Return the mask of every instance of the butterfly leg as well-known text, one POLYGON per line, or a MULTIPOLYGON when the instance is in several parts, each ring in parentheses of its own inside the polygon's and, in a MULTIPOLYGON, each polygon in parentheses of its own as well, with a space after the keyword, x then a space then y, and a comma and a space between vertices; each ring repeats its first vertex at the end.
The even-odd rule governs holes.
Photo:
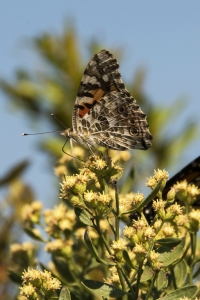
POLYGON ((92 149, 90 144, 87 142, 87 146, 92 155, 95 156, 95 155, 92 149))

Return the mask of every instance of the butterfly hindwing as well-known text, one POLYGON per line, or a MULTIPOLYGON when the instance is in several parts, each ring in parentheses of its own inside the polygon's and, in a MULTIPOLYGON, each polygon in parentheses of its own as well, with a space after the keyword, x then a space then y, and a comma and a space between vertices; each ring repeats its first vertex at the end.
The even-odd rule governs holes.
POLYGON ((136 103, 135 99, 125 90, 120 92, 114 91, 105 95, 99 103, 96 103, 80 122, 81 123, 80 130, 82 128, 85 132, 89 132, 88 141, 91 145, 94 143, 105 147, 119 150, 132 149, 141 149, 143 150, 149 148, 151 144, 150 141, 152 138, 148 129, 148 125, 146 121, 146 115, 144 114, 136 103))
MULTIPOLYGON (((193 184, 200 188, 200 156, 198 157, 187 165, 176 174, 169 180, 167 182, 164 190, 163 191, 163 197, 165 200, 167 193, 175 183, 185 180, 190 184, 193 184)), ((200 195, 198 195, 196 200, 194 204, 193 203, 193 207, 200 208, 200 195)))
MULTIPOLYGON (((166 199, 168 191, 178 182, 185 180, 190 184, 194 184, 198 187, 200 188, 200 156, 199 156, 182 169, 169 180, 167 182, 165 187, 163 191, 163 199, 166 199)), ((152 207, 153 202, 151 202, 146 206, 144 207, 143 212, 145 216, 149 223, 152 221, 155 215, 155 212, 152 207)), ((200 207, 200 195, 197 195, 196 200, 192 205, 193 208, 199 209, 200 207)), ((177 198, 177 202, 180 203, 180 202, 177 198)))

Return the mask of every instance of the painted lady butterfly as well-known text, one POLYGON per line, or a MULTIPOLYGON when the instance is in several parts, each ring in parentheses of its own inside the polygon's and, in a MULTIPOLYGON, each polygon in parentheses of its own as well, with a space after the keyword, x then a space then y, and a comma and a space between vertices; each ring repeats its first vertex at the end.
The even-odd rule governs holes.
POLYGON ((151 145, 152 136, 149 131, 149 126, 146 120, 146 116, 141 110, 135 100, 126 89, 118 70, 119 66, 117 61, 109 51, 101 50, 91 59, 87 66, 83 75, 76 99, 74 109, 72 122, 74 127, 65 130, 62 135, 72 140, 89 148, 103 146, 107 148, 119 150, 134 149, 139 149, 144 150, 148 149, 151 145))

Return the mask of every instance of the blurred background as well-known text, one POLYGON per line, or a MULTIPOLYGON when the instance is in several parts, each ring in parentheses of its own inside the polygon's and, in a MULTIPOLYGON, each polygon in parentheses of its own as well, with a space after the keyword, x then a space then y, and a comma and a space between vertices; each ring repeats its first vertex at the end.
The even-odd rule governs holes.
MULTIPOLYGON (((40 199, 45 207, 51 207, 58 200, 59 186, 53 171, 58 159, 62 154, 62 147, 65 140, 57 134, 22 137, 21 132, 30 133, 64 129, 49 114, 54 113, 61 122, 70 128, 74 102, 83 72, 89 60, 95 53, 104 48, 110 51, 119 61, 122 78, 127 88, 136 99, 147 116, 153 138, 153 147, 147 151, 132 150, 131 164, 139 178, 135 186, 136 191, 144 187, 145 177, 150 176, 156 167, 168 169, 170 177, 199 155, 200 143, 200 133, 199 129, 200 115, 199 99, 200 73, 200 1, 134 1, 128 0, 124 2, 76 1, 50 1, 44 0, 39 2, 21 0, 16 3, 12 1, 5 1, 0 4, 0 35, 1 39, 0 56, 0 99, 1 121, 0 131, 1 141, 0 169, 1 205, 5 210, 1 210, 1 219, 5 226, 1 233, 5 236, 5 228, 9 229, 14 223, 6 218, 12 209, 4 203, 16 203, 17 199, 22 202, 28 199, 40 199)), ((12 220, 17 218, 16 208, 12 220)))

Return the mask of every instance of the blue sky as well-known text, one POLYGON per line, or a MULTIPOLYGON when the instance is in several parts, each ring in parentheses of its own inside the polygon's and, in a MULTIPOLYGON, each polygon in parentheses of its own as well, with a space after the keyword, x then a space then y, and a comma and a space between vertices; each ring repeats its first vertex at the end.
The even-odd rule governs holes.
MULTIPOLYGON (((24 66, 30 70, 35 68, 39 62, 33 54, 25 41, 46 32, 57 34, 62 33, 63 25, 70 19, 74 22, 84 53, 87 45, 92 38, 100 40, 106 49, 118 47, 123 48, 123 58, 120 68, 124 81, 130 81, 131 77, 139 66, 145 67, 147 71, 145 86, 146 93, 156 105, 167 105, 179 97, 185 97, 188 101, 187 112, 177 120, 177 126, 181 126, 183 121, 189 116, 194 120, 200 120, 199 90, 200 86, 200 1, 171 0, 155 1, 135 1, 131 0, 121 1, 69 1, 63 0, 51 1, 47 0, 35 1, 20 0, 16 1, 7 0, 2 2, 0 6, 0 35, 1 39, 0 56, 0 76, 12 80, 15 68, 24 66)), ((0 178, 12 165, 25 158, 31 159, 32 165, 25 177, 27 182, 34 186, 37 197, 42 200, 53 196, 42 185, 47 187, 54 182, 46 164, 45 156, 37 152, 36 142, 42 137, 22 138, 20 133, 29 131, 26 117, 21 113, 13 113, 7 106, 4 95, 0 94, 1 124, 0 130, 1 142, 1 150, 0 161, 1 165, 0 178)), ((185 153, 182 160, 177 162, 177 170, 199 155, 200 141, 190 147, 189 151, 185 153)), ((48 131, 45 124, 41 119, 41 129, 48 131)))

